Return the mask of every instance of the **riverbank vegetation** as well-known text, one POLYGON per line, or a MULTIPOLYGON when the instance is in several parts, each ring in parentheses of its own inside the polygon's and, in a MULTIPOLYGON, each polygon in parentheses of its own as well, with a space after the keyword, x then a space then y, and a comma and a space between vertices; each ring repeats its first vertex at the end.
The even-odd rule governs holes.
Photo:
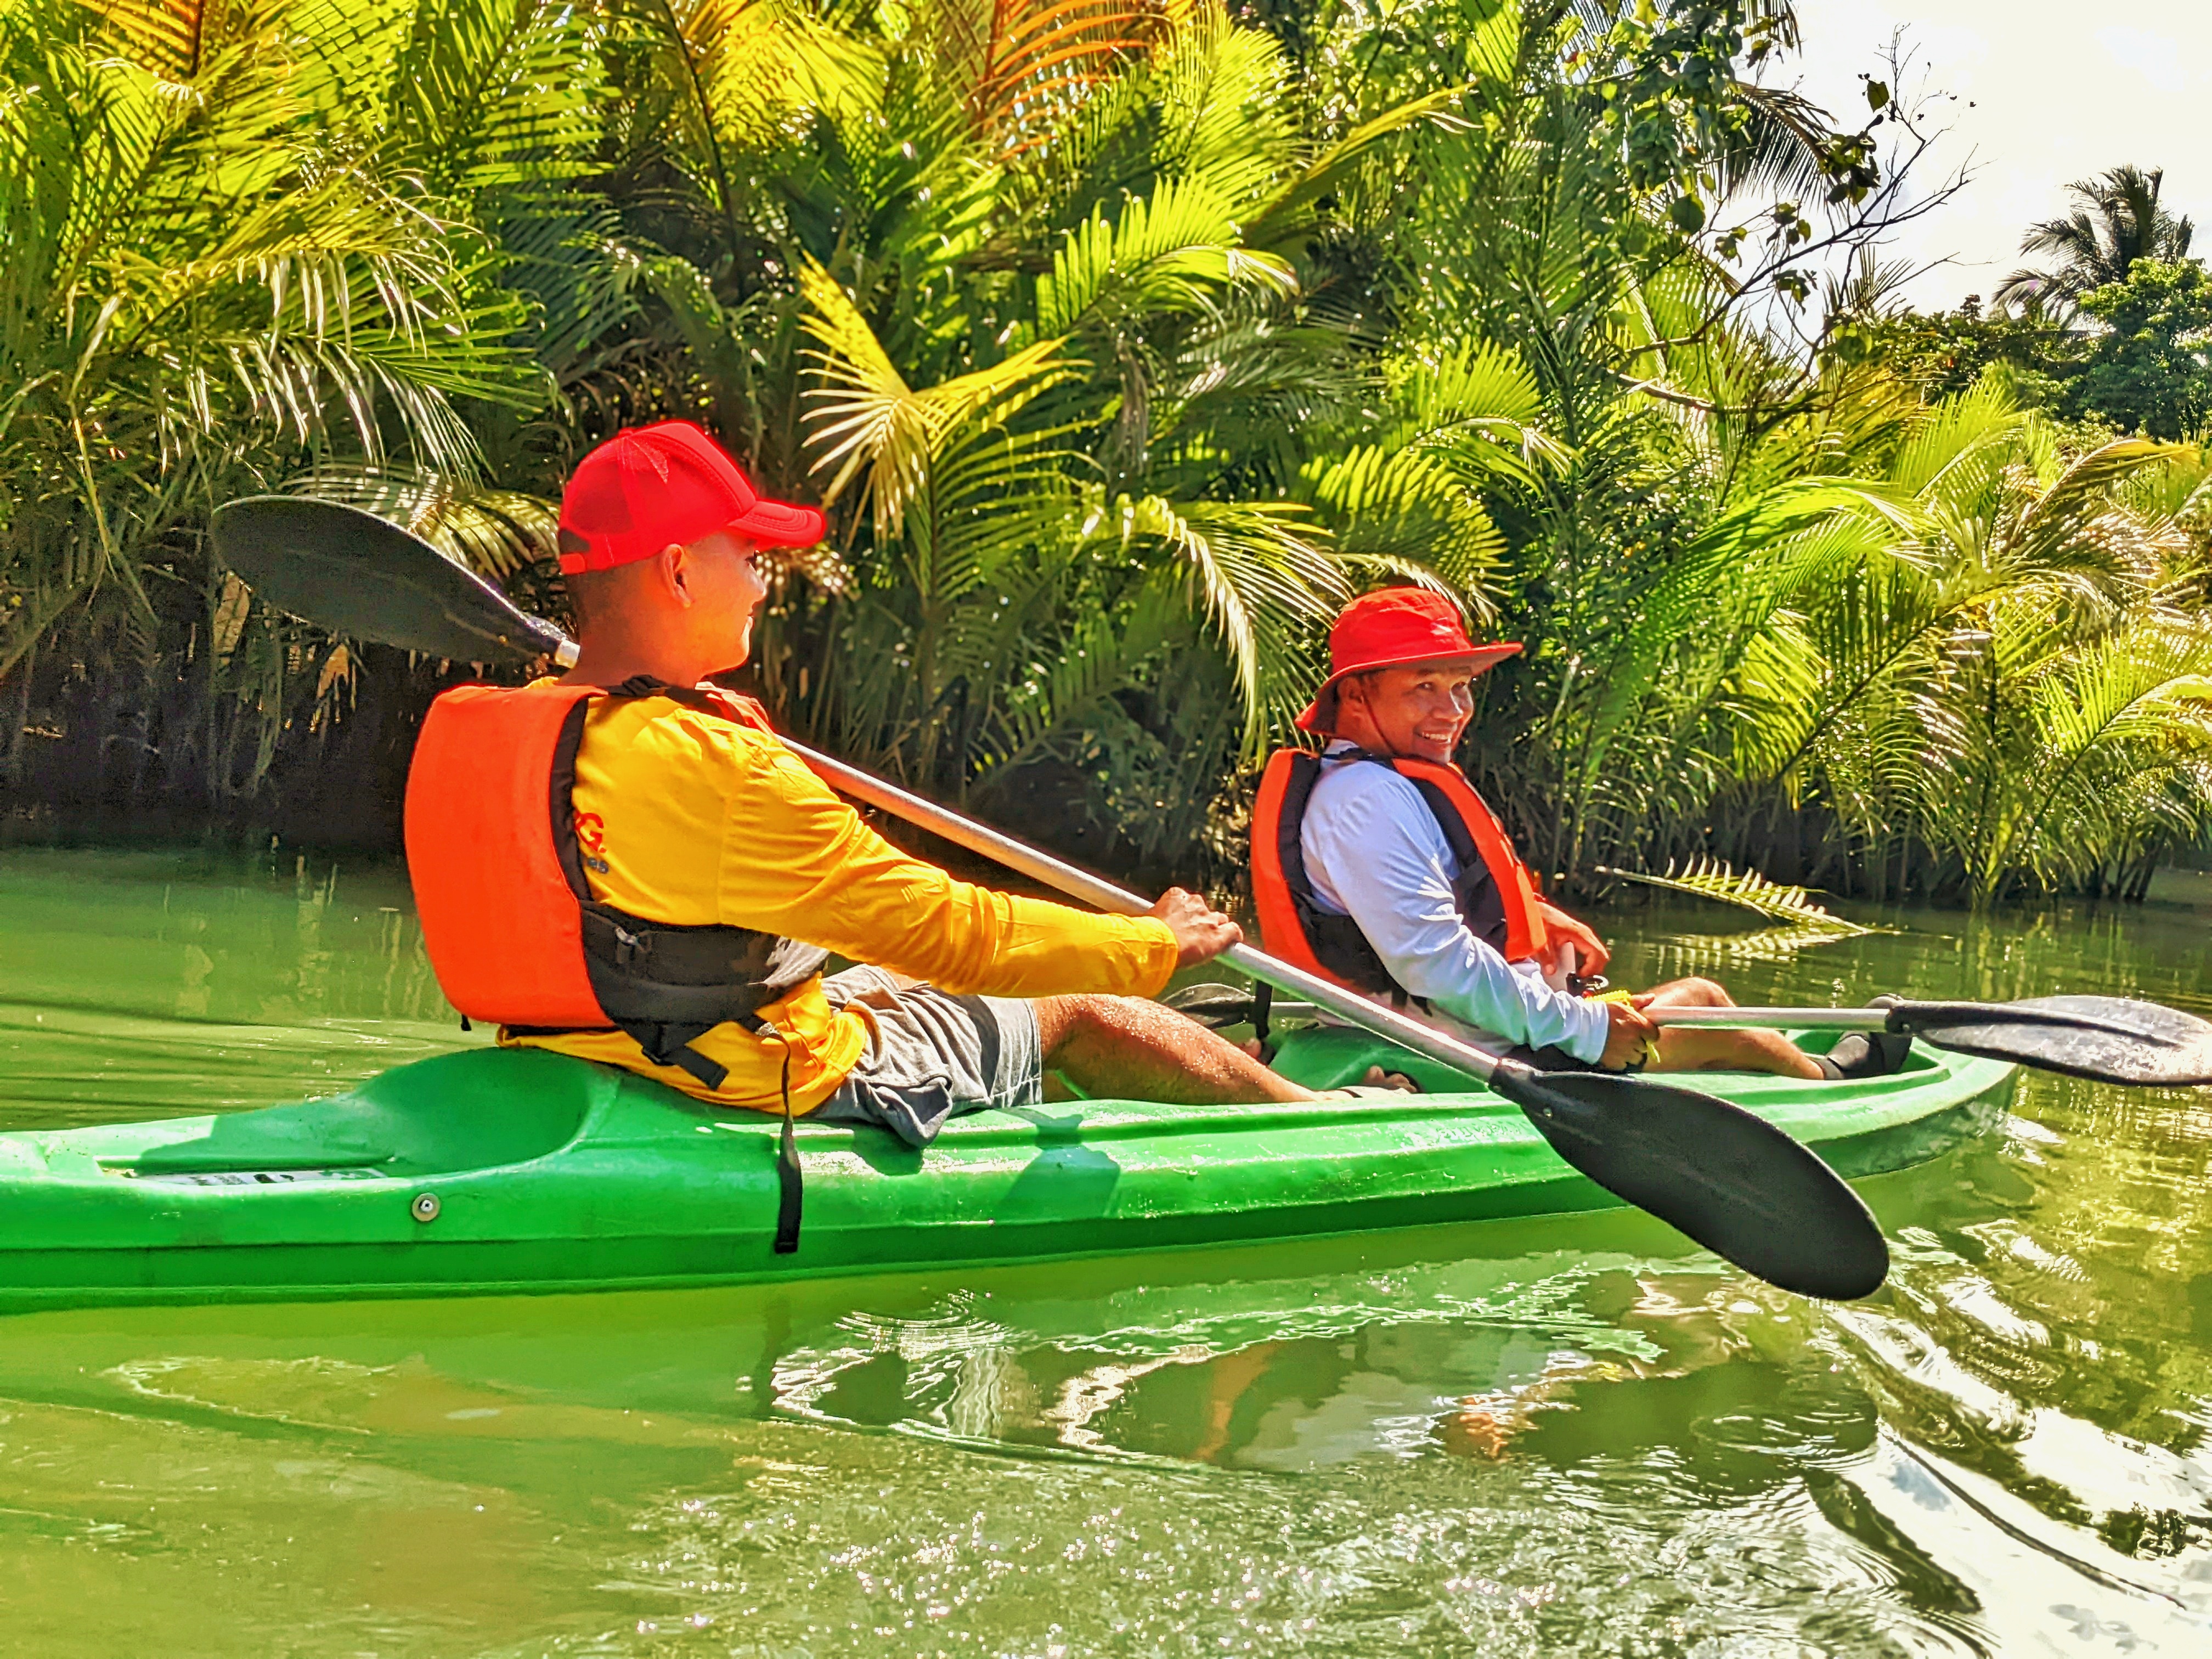
POLYGON ((414 720, 453 668, 325 637, 263 606, 205 557, 206 514, 233 495, 301 489, 373 505, 549 608, 550 504, 574 457, 617 426, 680 414, 714 428, 772 489, 825 502, 833 540, 784 578, 763 629, 756 682, 793 730, 1109 866, 1217 878, 1236 864, 1250 765, 1286 733, 1341 599, 1383 580, 1437 583, 1527 653, 1486 678, 1466 760, 1541 863, 1571 884, 1707 852, 1787 881, 1874 897, 2131 891, 2212 817, 2212 620, 2208 620, 2203 271, 2151 174, 2113 180, 2000 310, 1919 318, 1887 301, 1881 235, 1948 193, 1917 174, 1927 137, 1873 64, 1863 109, 1832 115, 1786 93, 1796 25, 1785 0, 1413 0, 1384 14, 1336 0, 1222 9, 1214 0, 0 0, 0 793, 18 812, 388 842, 414 720))

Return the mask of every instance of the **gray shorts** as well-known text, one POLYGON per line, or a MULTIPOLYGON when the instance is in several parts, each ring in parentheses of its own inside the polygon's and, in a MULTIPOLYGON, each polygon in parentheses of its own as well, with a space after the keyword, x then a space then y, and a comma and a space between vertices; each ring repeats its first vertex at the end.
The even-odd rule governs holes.
POLYGON ((988 1107, 1032 1106, 1042 1102, 1042 1054, 1035 1006, 1029 1000, 947 994, 927 984, 898 989, 891 975, 872 967, 859 966, 825 978, 823 988, 832 1006, 854 1009, 870 1027, 870 1041, 861 1060, 835 1092, 805 1119, 811 1122, 866 1123, 890 1129, 913 1146, 927 1146, 951 1116, 988 1107))

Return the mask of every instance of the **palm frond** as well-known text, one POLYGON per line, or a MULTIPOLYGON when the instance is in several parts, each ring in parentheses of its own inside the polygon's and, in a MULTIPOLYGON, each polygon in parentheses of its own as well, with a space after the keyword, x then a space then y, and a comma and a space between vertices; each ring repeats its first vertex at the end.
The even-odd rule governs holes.
POLYGON ((2008 462, 2027 419, 2001 381, 1985 379, 1966 392, 1947 399, 1915 422, 1887 470, 1887 477, 1899 490, 1957 510, 1972 511, 1981 507, 2002 466, 2008 462))
POLYGON ((1288 292, 1296 281, 1288 265, 1273 255, 1247 251, 1240 244, 1227 203, 1204 185, 1167 179, 1148 198, 1130 198, 1114 219, 1101 207, 1080 228, 1068 233, 1053 259, 1052 271, 1037 278, 1036 327, 1042 334, 1066 335, 1128 313, 1199 309, 1218 290, 1252 284, 1288 292))
POLYGON ((206 0, 81 0, 112 48, 171 82, 189 82, 199 74, 210 40, 206 0))
POLYGON ((1317 632, 1351 596, 1341 568, 1296 502, 1171 502, 1158 497, 1122 498, 1095 519, 1086 540, 1111 537, 1124 548, 1157 548, 1168 552, 1187 605, 1207 622, 1231 666, 1244 714, 1243 750, 1251 757, 1262 754, 1269 729, 1284 729, 1302 700, 1310 669, 1291 646, 1302 635, 1317 632))
POLYGON ((1360 444, 1334 457, 1310 461, 1300 478, 1300 493, 1328 514, 1340 556, 1351 562, 1383 564, 1395 574, 1419 569, 1431 581, 1471 597, 1504 558, 1507 543, 1476 493, 1467 489, 1463 478, 1433 455, 1420 450, 1360 444))
POLYGON ((1606 866, 1596 866, 1595 874, 1675 891, 1740 908, 1808 931, 1817 930, 1832 938, 1870 934, 1885 930, 1863 926, 1836 915, 1812 900, 1804 887, 1778 884, 1756 871, 1736 872, 1724 861, 1700 854, 1678 871, 1671 860, 1665 873, 1657 875, 1606 866))
POLYGON ((1266 31, 1233 27, 1218 0, 1199 0, 1156 54, 1150 76, 1161 126, 1157 149, 1160 173, 1237 209, 1241 216, 1292 166, 1299 147, 1283 93, 1288 66, 1279 45, 1266 31))
POLYGON ((835 503, 856 480, 866 480, 872 518, 882 535, 898 535, 909 504, 922 492, 948 434, 967 426, 996 426, 1075 369, 1057 337, 1035 342, 998 363, 918 392, 909 388, 866 319, 829 273, 811 264, 800 274, 809 308, 804 325, 820 347, 811 353, 819 384, 809 392, 811 440, 819 451, 813 470, 836 469, 823 492, 824 501, 835 503))
POLYGON ((1081 101, 1084 94, 1152 50, 1170 30, 1176 9, 1157 0, 943 0, 928 13, 928 23, 939 33, 938 62, 960 95, 975 128, 1005 147, 1015 149, 1034 142, 1081 101))
POLYGON ((550 563, 557 557, 558 503, 519 492, 490 488, 472 478, 423 469, 331 461, 287 483, 292 493, 357 506, 396 523, 477 574, 502 580, 532 563, 550 563))
POLYGON ((1657 943, 1658 971, 1668 977, 1724 974, 1750 966, 1790 962, 1805 951, 1854 936, 1822 927, 1784 926, 1737 933, 1713 934, 1682 934, 1662 937, 1657 943))
POLYGON ((1316 222, 1318 204, 1389 142, 1413 129, 1429 125, 1449 131, 1464 120, 1455 111, 1465 95, 1462 88, 1439 88, 1382 112, 1359 124, 1343 137, 1310 158, 1248 218, 1244 227, 1247 243, 1256 247, 1279 248, 1310 233, 1316 222))

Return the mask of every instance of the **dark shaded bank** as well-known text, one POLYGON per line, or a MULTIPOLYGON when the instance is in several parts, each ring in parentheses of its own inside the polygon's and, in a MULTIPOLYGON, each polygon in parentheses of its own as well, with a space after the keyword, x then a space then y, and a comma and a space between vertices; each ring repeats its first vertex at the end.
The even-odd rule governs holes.
MULTIPOLYGON (((398 854, 407 769, 426 709, 442 689, 477 677, 467 665, 426 661, 384 646, 341 647, 307 637, 263 644, 282 658, 254 688, 191 641, 137 667, 47 653, 0 685, 0 845, 175 844, 255 848, 274 840, 311 853, 398 854)), ((1218 800, 1203 837, 1163 848, 1146 826, 1118 820, 1093 776, 1054 759, 995 780, 970 809, 1054 853, 1149 891, 1179 884, 1229 894, 1243 890, 1242 790, 1218 800)), ((1910 836, 1887 848, 1852 846, 1823 811, 1768 804, 1712 814, 1700 848, 1735 866, 1853 901, 1892 903, 1948 896, 1959 875, 1910 836)), ((2160 845, 2072 890, 2083 896, 2140 902, 2172 880, 2167 871, 2212 880, 2212 848, 2160 845)), ((1523 846, 1536 847, 1544 812, 1521 781, 1483 768, 1469 769, 1523 846)), ((946 843, 875 813, 876 824, 894 841, 973 878, 1005 884, 1002 872, 946 843)), ((1595 878, 1562 890, 1585 902, 1611 886, 1595 878)))
POLYGON ((331 851, 397 852, 406 769, 424 711, 442 687, 468 677, 465 671, 374 645, 335 654, 324 647, 321 671, 277 673, 266 698, 239 687, 211 687, 212 653, 160 652, 135 672, 112 662, 95 671, 83 660, 49 653, 12 678, 0 723, 0 809, 9 842, 166 841, 247 845, 270 837, 331 851))
MULTIPOLYGON (((398 856, 407 770, 426 710, 441 690, 478 677, 465 665, 429 662, 381 645, 350 647, 336 677, 316 670, 333 655, 325 643, 295 648, 268 701, 210 691, 205 653, 165 653, 136 673, 52 655, 0 688, 0 847, 134 845, 254 849, 273 842, 312 853, 398 856)), ((1203 846, 1151 860, 1101 811, 1089 780, 1075 768, 1053 763, 1026 768, 995 787, 987 814, 1067 858, 1146 885, 1234 884, 1235 872, 1203 846)), ((908 825, 870 814, 888 837, 972 878, 1004 883, 1004 872, 908 825)))
MULTIPOLYGON (((342 642, 259 604, 191 553, 165 567, 147 618, 121 628, 81 615, 0 678, 0 842, 176 843, 252 848, 275 838, 293 848, 343 854, 398 853, 407 768, 424 714, 441 690, 479 676, 471 665, 429 660, 387 646, 342 642)), ((1218 734, 1176 745, 1175 716, 1134 691, 1112 700, 1120 716, 1155 733, 1167 763, 1135 768, 1113 747, 1096 745, 981 776, 960 805, 1060 855, 1150 891, 1176 884, 1228 893, 1242 889, 1250 781, 1218 734)), ((1792 804, 1778 787, 1735 785, 1700 811, 1675 810, 1638 823, 1650 852, 1597 841, 1586 864, 1661 868, 1657 847, 1711 857, 1850 900, 1878 903, 1955 900, 1967 883, 1966 866, 1906 829, 1869 845, 1816 800, 1792 804)), ((1540 868, 1562 823, 1558 788, 1541 755, 1504 735, 1527 724, 1527 691, 1509 664, 1461 750, 1463 766, 1540 868)), ((2079 872, 2057 892, 2141 902, 2161 866, 2212 870, 2212 847, 2154 839, 2128 855, 2079 872)), ((520 605, 562 619, 566 601, 547 568, 528 567, 506 580, 520 605)), ((810 707, 754 681, 750 669, 728 682, 762 698, 808 741, 838 749, 809 726, 810 707)), ((893 839, 963 870, 974 861, 899 824, 884 825, 893 839)), ((1602 878, 1562 879, 1556 864, 1544 872, 1560 892, 1584 902, 1607 890, 1602 878)), ((2000 900, 2047 897, 2022 869, 2008 876, 2000 900)), ((1227 695, 1205 676, 1183 689, 1188 700, 1227 695)), ((489 677, 519 684, 521 670, 489 677)))

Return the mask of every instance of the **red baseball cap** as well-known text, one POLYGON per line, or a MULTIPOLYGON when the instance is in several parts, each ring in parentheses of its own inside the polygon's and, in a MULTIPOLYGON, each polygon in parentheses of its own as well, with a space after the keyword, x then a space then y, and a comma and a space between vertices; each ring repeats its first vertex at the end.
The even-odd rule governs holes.
POLYGON ((1419 587, 1389 587, 1360 596, 1345 608, 1329 631, 1331 673, 1295 724, 1306 732, 1328 732, 1336 713, 1336 687, 1347 676, 1381 668, 1436 662, 1460 664, 1478 675, 1522 648, 1517 641, 1477 646, 1467 634, 1457 606, 1438 593, 1419 587))
POLYGON ((763 498, 724 449, 702 428, 689 422, 668 421, 618 433, 585 455, 564 490, 558 532, 559 566, 567 575, 606 569, 656 556, 672 544, 688 545, 719 531, 730 530, 763 547, 805 547, 822 540, 827 524, 820 510, 763 498))

